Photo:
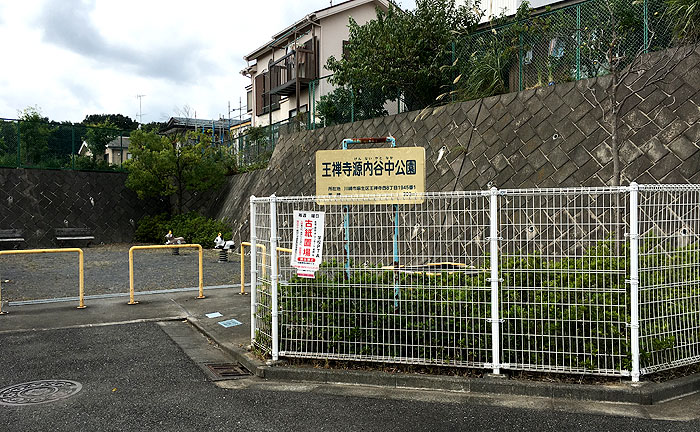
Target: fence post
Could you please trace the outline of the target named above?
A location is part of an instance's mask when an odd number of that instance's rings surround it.
[[[518,86],[519,86],[518,91],[524,91],[523,78],[523,36],[521,31],[518,35],[518,43],[519,47],[518,54],[518,77],[519,81]]]
[[[576,34],[577,43],[576,52],[576,79],[577,81],[581,79],[581,7],[580,3],[576,5],[576,29],[577,27]]]
[[[314,130],[315,124],[315,84],[317,80],[312,80],[310,83],[309,100],[308,107],[309,113],[308,120],[309,120],[307,128],[309,130]],[[311,122],[313,118],[313,123]]]
[[[272,360],[276,362],[279,358],[279,334],[278,311],[278,296],[277,253],[277,226],[276,203],[276,197],[274,194],[270,196],[270,260],[271,271],[270,278],[272,302],[271,300],[272,318]]]
[[[643,3],[643,33],[644,53],[648,53],[649,41],[649,32],[648,9],[648,0],[644,0]]]
[[[454,81],[456,79],[454,67],[453,66],[452,70],[451,101],[452,102],[456,101],[455,100],[454,93],[456,87]],[[451,59],[452,63],[450,64],[454,65],[456,57],[456,47],[455,42],[453,39],[451,42]]]
[[[350,87],[351,97],[351,122],[354,122],[355,120],[355,116],[354,105],[355,103],[354,90],[352,86]]]
[[[491,285],[491,312],[492,352],[493,374],[500,374],[500,326],[499,281],[498,250],[498,190],[495,186],[490,189],[490,259],[491,277],[489,278]]]
[[[71,123],[71,167],[74,171],[75,169],[75,125]]]
[[[17,168],[21,168],[21,133],[20,128],[21,122],[19,119],[16,124],[17,124],[17,160],[16,158],[17,164]]]
[[[250,223],[250,241],[251,245],[250,272],[251,288],[250,286],[251,306],[251,344],[255,343],[256,322],[257,272],[257,258],[256,249],[257,251],[256,220],[255,197],[253,194],[250,198]]]
[[[640,359],[639,336],[639,238],[638,215],[638,193],[639,187],[637,183],[633,182],[629,186],[630,196],[630,305],[631,309],[630,314],[630,331],[632,358],[632,369],[631,373],[633,382],[638,382],[640,375]]]

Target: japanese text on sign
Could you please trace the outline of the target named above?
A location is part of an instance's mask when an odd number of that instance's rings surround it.
[[[386,160],[379,159],[372,161],[365,157],[364,160],[355,160],[351,162],[347,161],[322,162],[323,177],[340,177],[338,176],[352,177],[371,176],[378,177],[396,175],[394,176],[416,175],[416,160],[412,159],[405,159],[394,160],[389,155]]]
[[[324,150],[316,152],[316,196],[331,195],[366,195],[381,194],[386,196],[377,197],[376,203],[422,203],[422,196],[417,196],[425,191],[425,150],[421,147],[398,147],[392,148],[357,149],[347,150]],[[318,200],[319,204],[328,204],[328,201]]]
[[[291,266],[297,269],[297,275],[301,277],[308,277],[313,278],[315,272],[319,269],[322,259],[325,216],[325,212],[314,212],[298,211],[294,210],[293,219],[294,229],[293,233]]]

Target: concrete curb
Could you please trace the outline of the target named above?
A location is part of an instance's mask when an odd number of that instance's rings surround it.
[[[206,337],[212,340],[223,350],[230,355],[245,368],[250,372],[259,377],[263,377],[259,372],[265,365],[264,363],[247,351],[236,346],[232,343],[220,340],[212,333],[205,328],[196,317],[188,316],[187,321]]]
[[[700,391],[700,373],[661,383],[642,382],[637,384],[627,383],[607,385],[573,384],[552,382],[524,381],[515,379],[490,377],[477,378],[368,371],[327,369],[268,365],[245,350],[230,343],[218,340],[195,317],[187,317],[188,321],[203,334],[212,340],[248,370],[258,377],[270,380],[335,384],[363,385],[389,388],[450,391],[490,395],[503,395],[526,396],[581,401],[611,402],[644,405],[653,405],[664,401],[689,395]]]

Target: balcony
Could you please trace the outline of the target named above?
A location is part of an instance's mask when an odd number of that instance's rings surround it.
[[[308,87],[310,82],[317,78],[317,57],[315,49],[315,38],[302,45],[269,65],[270,83],[270,95],[288,96],[296,94],[297,83],[301,90]]]

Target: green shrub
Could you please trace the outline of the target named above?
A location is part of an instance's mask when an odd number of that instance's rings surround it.
[[[191,212],[185,214],[169,217],[167,213],[151,216],[144,216],[139,222],[136,230],[134,239],[138,242],[161,244],[165,243],[165,236],[170,229],[176,237],[184,237],[186,242],[192,244],[199,244],[205,247],[213,247],[213,242],[218,233],[221,232],[225,240],[230,240],[232,236],[230,226],[224,222],[207,218],[195,212]]]
[[[170,217],[166,212],[161,214],[152,216],[147,215],[141,218],[138,222],[134,237],[134,241],[145,243],[153,243],[157,244],[165,242],[164,237],[167,233],[170,225]]]
[[[92,158],[83,156],[76,156],[74,161],[74,165],[76,170],[100,171],[115,171],[119,170],[119,166],[111,165],[106,161],[102,159],[92,160]],[[67,167],[71,167],[71,161],[68,160]]]
[[[466,362],[478,363],[490,348],[490,289],[488,260],[484,260],[483,267],[466,271],[439,271],[435,273],[398,273],[377,267],[360,267],[351,262],[349,280],[342,262],[332,260],[324,263],[314,279],[290,278],[289,284],[279,285],[281,349],[290,352],[310,350],[304,341],[314,341],[317,352],[401,358],[421,357],[433,363]],[[603,241],[575,258],[549,259],[537,254],[503,257],[499,267],[503,282],[500,289],[501,344],[506,362],[521,365],[557,364],[581,370],[598,369],[629,370],[631,366],[631,349],[628,325],[630,321],[630,288],[626,281],[629,270],[629,251],[626,244],[619,249],[612,241]],[[700,272],[695,264],[700,260],[700,251],[695,245],[665,250],[648,250],[640,259],[641,269],[640,340],[641,367],[673,361],[678,347],[697,345],[694,318],[700,310],[698,303]],[[669,322],[668,316],[678,316],[677,321]],[[395,299],[394,287],[399,288],[399,296]],[[650,248],[642,241],[642,252]],[[269,314],[269,307],[258,314]]]

